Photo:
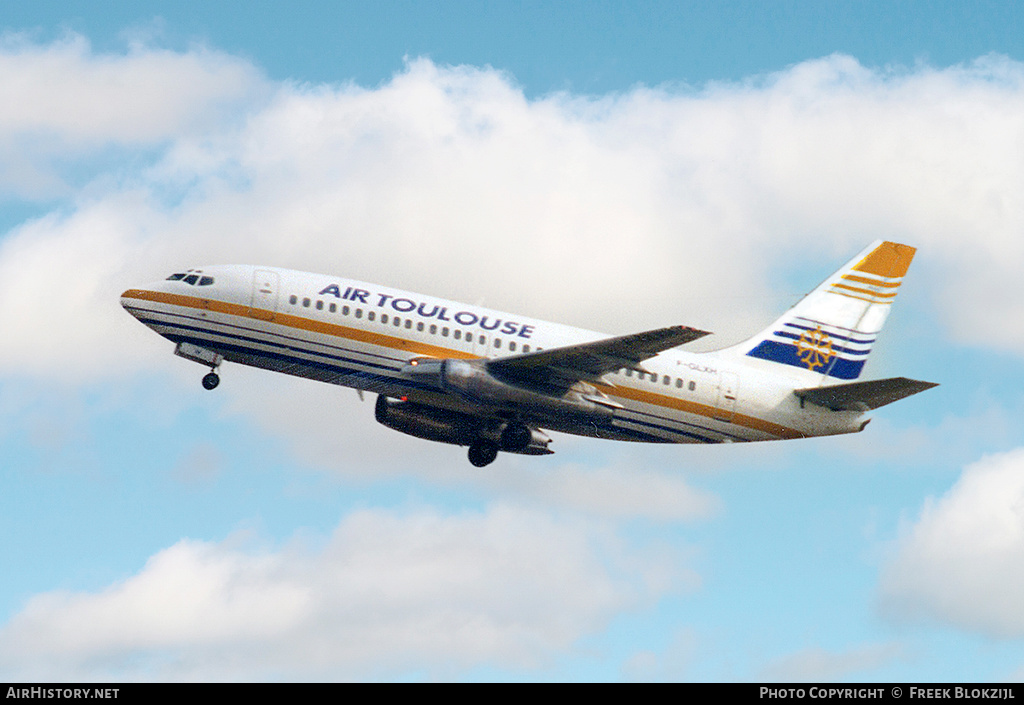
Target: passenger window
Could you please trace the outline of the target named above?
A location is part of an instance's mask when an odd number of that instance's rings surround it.
[[[312,301],[308,298],[303,298],[303,300],[302,305],[305,307],[309,307],[311,302]]]
[[[632,377],[633,370],[631,369],[627,369],[626,372],[626,376],[628,377]]]
[[[688,387],[690,391],[694,391],[696,388],[696,384],[694,381],[690,381]]]
[[[315,307],[318,311],[323,309],[323,301],[321,300],[317,300]]]
[[[501,348],[501,340],[500,338],[496,338],[495,340],[494,338],[494,348],[499,349]]]
[[[411,329],[412,327],[412,320],[410,319],[406,319],[405,322],[405,328],[407,329]]]
[[[343,306],[342,310],[342,314],[346,316],[348,316],[350,312],[350,308],[347,306]]]
[[[429,332],[433,335],[437,333],[437,325],[433,323],[430,327]]]
[[[389,323],[389,315],[387,314],[382,314],[381,317],[381,324],[385,324]]]
[[[447,337],[448,337],[449,333],[449,328],[447,327],[443,327],[441,331],[442,336]]]
[[[334,313],[337,311],[337,305],[334,303],[330,303],[329,306],[329,312]]]
[[[372,311],[368,312],[367,317],[369,321],[374,321],[375,319],[375,312]]]
[[[459,340],[461,339],[462,333],[461,329],[456,329],[453,334],[454,339]]]
[[[418,322],[417,325],[417,331],[421,332],[423,331],[425,327],[423,322]]]
[[[530,352],[530,346],[529,344],[525,344],[523,348],[523,352],[526,353]]]
[[[671,381],[670,377],[668,375],[664,375],[662,379],[662,383],[665,385],[669,385]]]
[[[675,386],[678,388],[682,388],[683,386],[683,380],[680,378],[676,378],[675,382]]]
[[[356,310],[355,308],[355,317],[357,318],[361,318],[363,313],[361,308],[357,308]]]
[[[400,327],[402,322],[401,318],[397,316],[395,316],[393,320],[393,323],[395,327]]]
[[[289,298],[289,303],[293,305],[297,304],[298,298],[296,295],[291,295]]]
[[[485,336],[481,334],[478,338],[478,343],[482,345],[486,345],[486,336]]]
[[[509,344],[509,350],[514,352],[516,349],[517,345],[515,341],[510,341]]]

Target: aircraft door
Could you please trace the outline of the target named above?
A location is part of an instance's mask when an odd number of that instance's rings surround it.
[[[251,301],[249,311],[251,317],[263,320],[274,320],[278,303],[280,275],[275,271],[263,269],[255,269],[253,275],[253,284]]]
[[[738,392],[738,374],[731,372],[721,372],[719,375],[719,390],[717,406],[721,413],[719,418],[731,422],[735,411]]]

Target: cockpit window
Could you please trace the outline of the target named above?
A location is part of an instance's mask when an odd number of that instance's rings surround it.
[[[202,270],[190,270],[184,273],[174,273],[167,277],[167,281],[181,281],[190,285],[207,286],[211,285],[215,282],[215,278],[207,275],[202,275]]]

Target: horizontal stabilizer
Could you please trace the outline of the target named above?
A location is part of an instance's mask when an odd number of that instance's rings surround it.
[[[794,394],[803,400],[837,411],[844,410],[866,411],[881,407],[939,385],[932,383],[900,377],[793,390]]]

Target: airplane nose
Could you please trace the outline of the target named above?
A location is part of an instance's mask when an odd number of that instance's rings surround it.
[[[122,307],[134,316],[135,314],[135,309],[139,302],[144,296],[144,291],[137,289],[127,289],[120,295],[120,303]]]

